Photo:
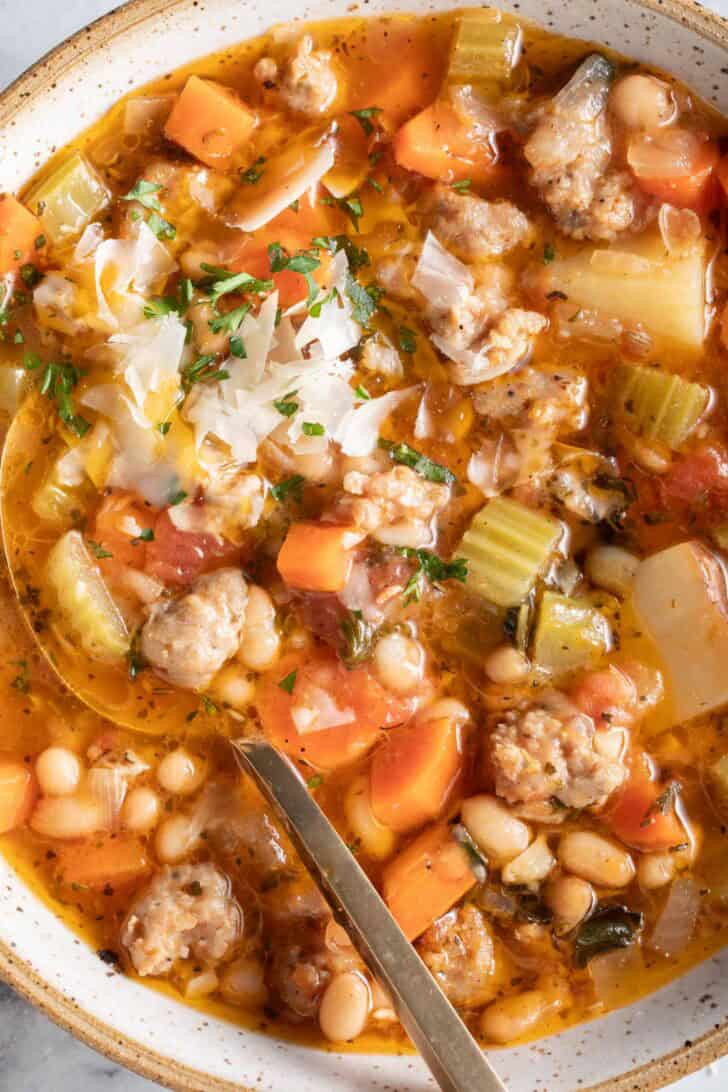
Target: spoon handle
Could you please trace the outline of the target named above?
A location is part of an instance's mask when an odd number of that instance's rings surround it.
[[[505,1087],[485,1056],[393,918],[379,894],[309,792],[294,765],[266,741],[242,739],[233,744],[242,769],[251,776],[274,807],[309,871],[327,898],[337,921],[345,928],[368,966],[392,993],[401,1022],[444,1092],[505,1092]]]

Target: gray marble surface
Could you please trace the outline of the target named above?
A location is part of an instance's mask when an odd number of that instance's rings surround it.
[[[28,1005],[0,981],[0,1092],[106,1092],[149,1092],[159,1086],[125,1071],[76,1041]],[[69,34],[116,6],[111,0],[8,0],[0,0],[0,88],[4,87],[35,60]],[[728,1087],[728,1068],[725,1061],[673,1086],[670,1092],[717,1092]],[[706,0],[707,4],[728,16],[728,0]]]

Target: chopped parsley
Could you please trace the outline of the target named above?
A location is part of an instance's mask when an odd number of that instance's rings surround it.
[[[390,459],[394,462],[409,467],[427,480],[436,483],[453,484],[456,480],[455,475],[448,469],[442,465],[431,460],[405,443],[400,443],[379,439],[379,446],[388,452]]]
[[[229,378],[230,373],[226,370],[217,366],[214,355],[204,353],[182,371],[181,376],[183,390],[188,393],[192,386],[201,382],[221,381]]]
[[[228,312],[217,316],[208,322],[209,328],[215,333],[235,334],[243,320],[250,310],[250,304],[246,303]]]
[[[10,687],[22,693],[28,693],[30,689],[28,662],[24,660],[10,661],[15,666],[19,667],[19,673],[11,680]]]
[[[288,694],[291,695],[295,686],[297,675],[297,669],[295,669],[283,678],[283,679],[279,681],[278,686]]]
[[[371,396],[367,389],[362,385],[358,385],[355,389],[355,395],[359,398],[366,401],[371,399]]]
[[[468,561],[464,558],[457,558],[450,562],[446,562],[432,552],[425,549],[406,547],[397,547],[397,553],[415,562],[417,567],[404,589],[404,598],[406,603],[420,600],[422,594],[425,578],[431,585],[438,585],[444,581],[453,579],[465,584],[468,571]]]
[[[372,643],[377,628],[365,621],[361,610],[352,610],[347,612],[340,624],[342,639],[340,647],[340,656],[346,667],[353,668],[370,658],[372,651]]]
[[[148,226],[157,238],[172,240],[176,237],[176,227],[156,212],[151,212],[147,221]]]
[[[312,247],[328,250],[332,255],[342,250],[346,253],[350,271],[355,272],[359,269],[370,265],[370,256],[365,248],[357,246],[348,235],[337,235],[335,236],[317,236],[312,239]]]
[[[488,875],[488,860],[463,824],[455,824],[451,829],[452,838],[466,851],[471,871],[479,883],[485,883]]]
[[[187,498],[188,494],[185,490],[180,489],[169,496],[168,505],[171,507],[179,505]]]
[[[366,136],[370,136],[374,133],[375,129],[372,119],[382,112],[382,108],[374,106],[356,110],[350,111],[350,116],[354,117],[359,123]]]
[[[262,166],[265,162],[265,157],[259,156],[250,167],[245,170],[240,172],[240,176],[242,181],[247,184],[256,184],[261,178],[265,172]]]
[[[224,268],[201,263],[201,269],[213,279],[208,291],[208,295],[214,307],[223,295],[238,292],[261,294],[271,291],[274,283],[270,280],[258,279],[245,272],[235,273]]]
[[[273,401],[274,408],[284,417],[290,417],[294,415],[299,408],[299,404],[293,399],[297,391],[292,391],[282,399]]]
[[[545,243],[543,250],[543,264],[549,264],[555,260],[556,256],[556,250],[552,243]]]
[[[399,346],[402,351],[408,354],[412,354],[416,352],[417,345],[415,332],[404,326],[399,326],[398,335]]]
[[[20,268],[20,276],[27,288],[33,288],[39,283],[42,278],[42,273],[31,263],[23,263]]]
[[[88,545],[94,557],[100,560],[113,558],[113,553],[107,550],[99,543],[93,540],[87,539]]]
[[[302,431],[304,435],[311,437],[323,436],[325,433],[325,426],[317,422],[304,422],[302,426]]]
[[[472,180],[468,178],[452,183],[451,188],[457,192],[465,192],[469,190],[472,184]]]
[[[247,355],[243,338],[241,336],[237,335],[230,338],[230,343],[229,343],[231,355],[239,359],[245,359]]]
[[[163,218],[161,205],[157,196],[163,187],[158,184],[152,183],[144,179],[139,179],[128,194],[122,196],[121,200],[132,202],[136,201],[149,211],[148,225],[158,238],[174,239],[176,235],[176,228]]]
[[[316,774],[308,779],[307,783],[307,787],[312,791],[317,789],[321,787],[324,783],[324,777],[320,774]]]
[[[145,661],[141,651],[141,627],[133,633],[129,650],[126,655],[128,676],[132,680],[136,679],[145,666]]]
[[[169,431],[171,427],[171,421],[159,421],[156,426],[157,431],[163,436],[166,436]]]
[[[321,198],[322,203],[331,206],[339,207],[350,219],[355,230],[359,231],[359,220],[364,214],[362,203],[358,194],[352,194],[347,197],[336,198],[330,197]]]
[[[202,695],[201,702],[204,712],[208,715],[217,715],[219,711],[217,704],[207,695]]]
[[[648,827],[657,815],[666,815],[674,808],[682,788],[681,784],[677,781],[672,780],[668,783],[664,789],[655,799],[646,810],[640,825],[643,828]]]
[[[306,281],[308,292],[308,305],[312,303],[318,293],[318,286],[312,276],[312,271],[320,267],[320,259],[315,251],[301,251],[294,255],[290,255],[287,250],[275,242],[268,245],[268,251],[271,273],[287,270],[303,275]]]
[[[273,499],[281,503],[290,498],[300,505],[303,499],[303,486],[305,482],[305,478],[301,475],[294,475],[290,477],[282,480],[271,488],[271,495]]]
[[[373,283],[365,286],[361,284],[349,273],[347,276],[345,292],[352,305],[352,313],[356,322],[363,326],[368,326],[379,305],[380,300],[385,291]]]
[[[143,311],[144,317],[148,319],[163,317],[171,313],[178,311],[178,302],[176,298],[172,296],[154,297],[145,304]]]
[[[55,402],[58,414],[62,422],[79,438],[84,436],[91,427],[90,422],[76,413],[72,393],[83,373],[73,365],[68,363],[49,363],[45,365],[36,353],[26,352],[23,358],[23,365],[28,370],[34,370],[43,367],[39,385],[40,394]]]
[[[139,535],[131,539],[131,543],[135,546],[143,542],[151,542],[155,540],[154,532],[152,528],[146,528],[141,531]]]
[[[46,244],[46,236],[43,234],[39,234],[34,241],[34,248],[37,250],[42,249]]]
[[[316,299],[309,308],[309,314],[315,318],[319,318],[323,307],[334,300],[339,296],[338,290],[334,287],[324,296]]]

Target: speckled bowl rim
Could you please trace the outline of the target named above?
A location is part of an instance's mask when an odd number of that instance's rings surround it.
[[[0,940],[0,977],[59,1026],[90,1047],[117,1063],[176,1092],[256,1092],[251,1087],[224,1080],[180,1064],[146,1047],[142,1047],[107,1024],[98,1020],[47,982],[13,952],[12,945]],[[100,17],[51,50],[0,93],[0,128],[12,126],[14,117],[29,97],[50,88],[59,77],[99,45],[108,43],[131,28],[175,7],[178,0],[129,0],[125,4]],[[584,1088],[584,1092],[652,1092],[696,1071],[728,1053],[728,1021],[727,1017],[724,1022],[698,1039],[618,1077]],[[694,0],[630,0],[634,5],[662,15],[687,27],[725,50],[728,64],[728,20],[704,8]],[[360,5],[352,3],[346,14],[356,14]],[[467,6],[468,0],[454,1],[452,7]],[[407,0],[403,0],[402,10],[407,10]]]

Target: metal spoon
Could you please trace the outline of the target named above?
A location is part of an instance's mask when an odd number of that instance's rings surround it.
[[[369,967],[391,992],[401,1022],[444,1092],[505,1092],[505,1086],[393,918],[379,894],[309,792],[294,765],[267,742],[258,738],[232,741],[241,768],[251,776],[275,810],[307,868],[330,903],[334,917],[345,930]]]

